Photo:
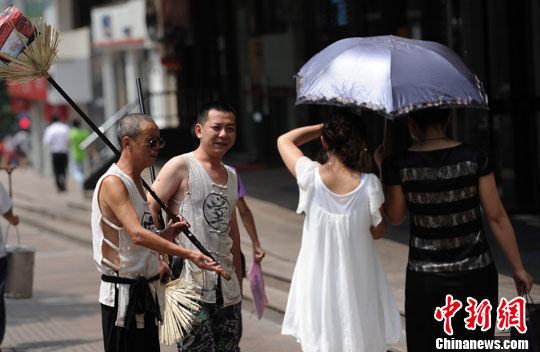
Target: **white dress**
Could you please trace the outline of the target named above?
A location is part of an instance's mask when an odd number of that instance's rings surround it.
[[[305,351],[348,351],[385,352],[388,344],[398,342],[401,337],[401,320],[395,300],[383,270],[378,253],[369,229],[371,225],[378,225],[382,219],[379,210],[384,201],[381,184],[374,174],[363,174],[360,183],[356,189],[344,195],[333,194],[324,184],[319,173],[320,164],[303,156],[295,165],[300,194],[298,213],[305,212],[302,243],[293,276],[281,334],[295,336]]]

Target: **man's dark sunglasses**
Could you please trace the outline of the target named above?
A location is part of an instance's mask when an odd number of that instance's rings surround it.
[[[151,139],[147,141],[146,142],[151,149],[162,149],[165,145],[165,140],[162,138],[158,138],[160,139]]]

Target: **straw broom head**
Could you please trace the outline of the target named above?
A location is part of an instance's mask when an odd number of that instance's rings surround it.
[[[50,25],[46,23],[40,18],[33,24],[35,28],[33,41],[27,45],[21,34],[15,31],[25,47],[21,54],[16,58],[0,53],[0,58],[12,63],[0,63],[0,79],[8,81],[12,84],[21,84],[28,83],[39,78],[44,77],[49,78],[48,71],[55,62],[57,58],[58,47],[59,43],[59,34],[57,30]]]
[[[193,321],[195,318],[195,314],[199,311],[201,307],[197,302],[202,296],[193,289],[194,284],[190,282],[182,282],[177,279],[167,284],[165,291],[165,310],[163,316],[163,320],[160,325],[160,342],[167,345],[171,345],[176,343],[183,339],[191,331]]]

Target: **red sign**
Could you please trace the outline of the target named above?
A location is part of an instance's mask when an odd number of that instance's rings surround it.
[[[56,116],[57,117],[62,121],[66,121],[68,116],[68,105],[50,105],[46,104],[44,108],[44,117],[46,121],[51,121],[52,116]]]
[[[31,103],[29,100],[17,98],[11,98],[11,109],[13,114],[24,113],[30,111],[31,107]]]
[[[18,84],[7,84],[8,95],[13,98],[19,98],[26,99],[34,101],[38,101],[47,102],[47,83],[46,79],[42,77],[29,83],[20,85]]]

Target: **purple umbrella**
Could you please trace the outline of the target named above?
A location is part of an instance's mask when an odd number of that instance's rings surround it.
[[[487,96],[480,81],[466,66],[458,55],[446,46],[435,42],[409,39],[393,36],[348,38],[335,42],[311,58],[296,75],[297,85],[297,97],[296,104],[324,104],[340,106],[358,107],[370,110],[392,119],[416,110],[432,107],[470,107],[488,109]]]

